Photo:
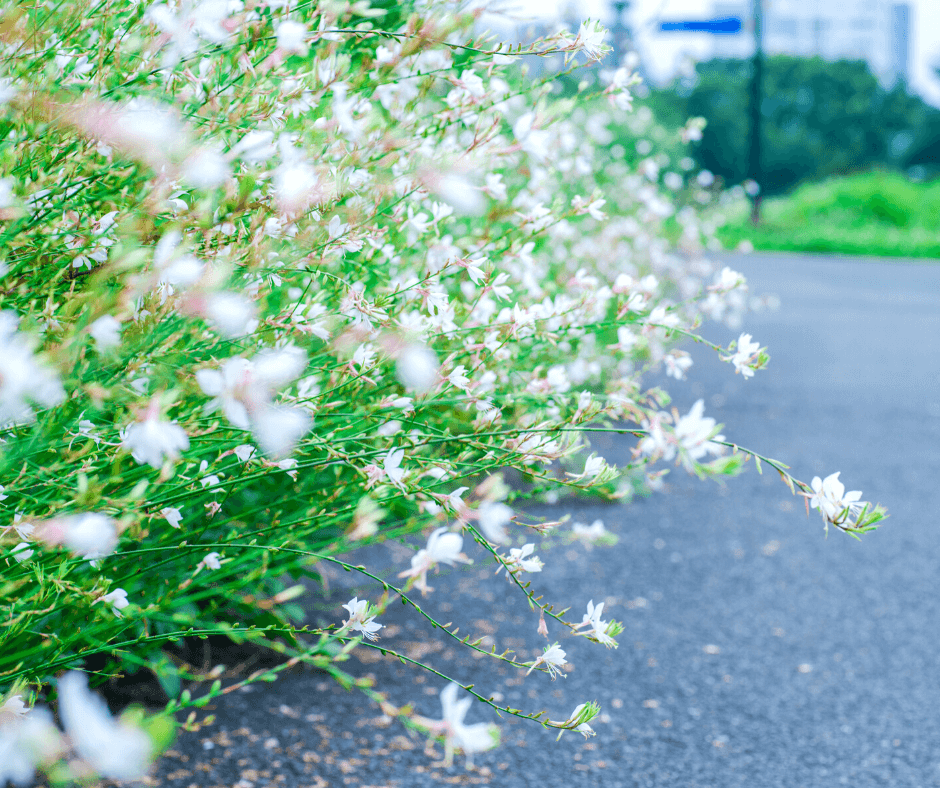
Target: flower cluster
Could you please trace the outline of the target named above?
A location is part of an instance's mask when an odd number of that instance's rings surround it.
[[[0,109],[9,131],[0,160],[0,441],[0,559],[6,564],[0,602],[13,625],[0,634],[0,693],[55,683],[63,653],[76,663],[118,639],[132,664],[149,663],[171,687],[191,678],[179,661],[153,653],[192,631],[230,633],[298,660],[331,659],[333,639],[372,649],[388,599],[430,593],[429,572],[492,559],[531,604],[543,636],[551,625],[611,647],[621,627],[591,603],[581,624],[568,620],[529,588],[552,564],[536,556],[536,538],[561,524],[528,521],[520,495],[553,502],[569,491],[615,499],[658,486],[660,459],[713,478],[736,472],[744,456],[729,449],[700,400],[687,415],[667,411],[668,393],[645,385],[645,372],[658,368],[682,382],[693,358],[676,346],[708,318],[739,328],[748,304],[744,277],[709,260],[714,228],[698,211],[705,185],[685,187],[683,146],[697,128],[662,130],[645,107],[633,108],[634,62],[628,60],[571,100],[551,96],[554,73],[533,79],[520,61],[540,55],[596,61],[607,52],[606,31],[593,20],[522,47],[471,45],[475,14],[448,3],[369,3],[113,2],[89,15],[87,4],[63,0],[51,16],[42,3],[0,8]],[[85,697],[80,677],[60,679],[60,713],[75,757],[115,780],[140,774],[151,750],[131,725],[113,721]],[[342,626],[300,627],[302,586],[284,579],[321,572],[332,562],[385,585],[377,608],[354,596]],[[13,779],[66,753],[36,709],[23,722],[0,725],[0,752],[29,753],[8,770]],[[489,726],[463,724],[469,703],[444,689],[444,721],[426,727],[444,737],[447,754],[481,752],[494,742]],[[861,532],[884,516],[826,480],[812,498],[829,522]],[[418,540],[409,564],[383,576],[339,557],[358,546],[387,540]],[[636,435],[634,459],[620,468],[590,446],[596,430]],[[766,353],[743,333],[728,358],[745,377],[767,364]],[[558,645],[514,668],[557,674],[567,656]],[[596,705],[583,704],[553,727],[589,732]],[[573,528],[569,536],[594,544],[613,539],[599,524]],[[525,477],[528,489],[505,483],[502,473]],[[170,710],[201,702],[186,694]]]

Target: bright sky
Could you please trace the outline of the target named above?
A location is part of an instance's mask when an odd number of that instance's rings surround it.
[[[653,21],[658,19],[675,20],[708,18],[713,0],[631,0],[632,25],[636,35],[641,55],[651,77],[655,80],[664,80],[674,73],[678,64],[689,54],[698,59],[710,57],[711,38],[708,34],[659,33]],[[912,28],[911,57],[912,87],[933,104],[940,106],[940,82],[933,72],[933,65],[940,66],[940,0],[906,0],[912,8]],[[557,16],[566,4],[566,0],[504,0],[504,6],[521,8],[534,17]],[[577,15],[610,20],[607,0],[579,0],[573,6],[577,8]],[[843,5],[839,0],[814,0],[821,5]]]

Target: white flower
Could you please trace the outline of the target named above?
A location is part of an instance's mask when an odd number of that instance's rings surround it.
[[[313,420],[303,408],[274,405],[270,405],[261,408],[252,415],[252,431],[262,451],[272,458],[281,458],[292,452],[305,434],[309,431]]]
[[[37,537],[49,545],[63,545],[74,553],[88,560],[104,557],[112,553],[118,542],[118,534],[115,522],[108,516],[97,513],[85,513],[55,518],[45,522],[37,530]]]
[[[607,467],[604,457],[593,455],[586,459],[583,473],[575,477],[585,482],[590,482],[597,478]]]
[[[14,717],[23,717],[29,711],[22,699],[22,695],[16,694],[7,698],[0,707],[0,720],[4,720],[6,715],[10,715]]]
[[[537,556],[529,557],[535,551],[535,545],[532,543],[527,543],[521,548],[512,548],[510,551],[510,557],[504,561],[508,572],[515,572],[520,570],[531,573],[541,572],[544,564]]]
[[[187,287],[197,282],[203,275],[205,268],[204,264],[191,255],[186,254],[178,255],[177,250],[182,238],[179,231],[174,230],[166,233],[159,240],[154,251],[154,264],[157,271],[157,285],[161,295],[161,303],[165,302],[166,297],[172,294],[175,287]]]
[[[446,380],[454,386],[463,390],[469,393],[469,379],[465,373],[465,365],[458,365],[446,376]]]
[[[428,391],[437,381],[439,377],[439,365],[437,357],[430,349],[423,345],[412,344],[407,346],[398,357],[396,368],[398,379],[407,389],[421,393]]]
[[[823,479],[817,476],[813,478],[811,485],[814,493],[801,493],[809,499],[811,507],[819,510],[825,520],[837,524],[843,523],[849,516],[858,512],[864,507],[865,503],[860,501],[862,491],[856,491],[846,492],[844,486],[839,480],[840,472],[836,472]]]
[[[664,357],[664,362],[666,367],[667,375],[673,377],[678,380],[684,380],[686,371],[693,365],[693,359],[687,354],[682,351],[673,351]]]
[[[277,150],[274,144],[274,132],[267,130],[254,130],[249,132],[231,149],[231,153],[250,163],[264,162],[271,158]]]
[[[270,456],[279,457],[289,453],[311,426],[310,416],[301,408],[276,405],[272,402],[274,392],[298,376],[306,366],[307,356],[296,347],[290,346],[276,350],[266,350],[259,353],[251,360],[240,357],[227,359],[220,370],[204,369],[196,371],[196,380],[203,392],[213,398],[206,407],[208,413],[221,408],[227,419],[237,428],[252,431],[262,450]]]
[[[218,552],[209,552],[199,563],[199,567],[204,567],[209,570],[217,570],[221,568],[220,555]]]
[[[36,419],[32,406],[51,407],[65,400],[65,392],[55,373],[37,361],[32,350],[34,344],[33,340],[17,330],[18,318],[11,311],[2,311],[0,315],[0,425],[29,423]]]
[[[503,503],[487,501],[481,504],[476,511],[479,526],[484,535],[493,544],[505,544],[509,538],[505,528],[513,516],[514,512],[509,506]]]
[[[526,676],[542,664],[547,668],[552,680],[558,675],[564,675],[561,670],[562,666],[566,664],[566,653],[557,643],[546,648],[543,654],[536,659],[529,669],[526,674]]]
[[[606,203],[605,199],[597,199],[587,203],[580,195],[576,195],[572,200],[572,206],[578,214],[588,213],[593,218],[598,221],[604,220],[606,216],[601,209]]]
[[[34,555],[34,551],[30,547],[29,543],[25,542],[21,542],[11,549],[11,554],[18,563],[22,563],[27,561]]]
[[[78,436],[83,436],[89,438],[94,441],[96,445],[100,445],[101,439],[95,432],[95,425],[91,420],[83,419],[78,423]]]
[[[267,401],[268,393],[259,389],[252,377],[253,367],[252,362],[242,357],[226,359],[220,370],[203,369],[196,371],[196,380],[203,392],[213,398],[206,407],[207,413],[221,409],[229,422],[239,429],[250,430],[250,422],[248,405],[254,406],[257,400]]]
[[[117,347],[120,343],[120,337],[121,323],[117,319],[110,315],[104,315],[93,322],[88,328],[88,332],[101,348]]]
[[[496,173],[486,174],[485,181],[485,186],[482,190],[492,198],[498,201],[506,200],[508,194],[506,185],[502,181],[502,174]]]
[[[438,564],[443,563],[453,566],[457,562],[469,564],[473,562],[461,552],[463,541],[462,535],[448,531],[445,526],[437,529],[430,535],[426,548],[419,550],[411,560],[411,569],[400,573],[398,577],[416,577],[415,586],[424,593],[432,589],[426,583],[426,573]]]
[[[180,528],[180,524],[182,519],[182,514],[179,508],[172,507],[164,507],[160,513],[170,525],[172,527],[177,529]]]
[[[189,439],[185,431],[174,422],[169,422],[159,418],[159,403],[155,398],[148,407],[144,420],[130,424],[123,433],[122,446],[132,452],[133,459],[139,464],[147,464],[154,468],[161,468],[165,459],[174,460],[178,459],[181,451],[189,449]]]
[[[244,463],[248,461],[257,451],[255,447],[248,444],[241,444],[233,450],[234,453],[240,462]]]
[[[118,588],[101,597],[98,601],[101,601],[110,605],[116,616],[121,617],[122,615],[119,611],[128,607],[130,603],[127,598],[127,592],[122,588]]]
[[[191,144],[190,136],[177,115],[168,105],[142,98],[134,98],[122,106],[103,102],[87,104],[79,107],[72,115],[72,121],[88,135],[108,148],[112,146],[155,169],[174,166],[174,162],[181,160],[189,149]]]
[[[601,603],[595,607],[592,600],[587,603],[587,612],[582,621],[576,628],[587,626],[590,628],[585,632],[579,633],[596,640],[607,647],[616,646],[616,641],[606,633],[611,623],[602,620],[601,617],[605,603]]]
[[[440,177],[433,180],[430,188],[450,206],[455,209],[459,215],[470,215],[477,216],[483,213],[485,206],[485,202],[471,182],[457,173],[449,172]]]
[[[708,453],[719,455],[724,452],[724,447],[712,441],[724,440],[724,436],[715,434],[717,428],[716,421],[712,418],[703,418],[704,401],[700,399],[694,405],[688,414],[680,418],[675,428],[675,434],[680,446],[686,451],[681,460],[685,466],[691,470],[691,461],[696,461],[702,458]]]
[[[608,533],[602,520],[597,519],[589,526],[579,522],[573,524],[572,529],[575,536],[587,542],[593,542],[604,537]]]
[[[12,695],[0,708],[0,786],[5,786],[9,782],[15,785],[25,785],[33,780],[36,765],[49,764],[56,760],[63,750],[61,735],[55,726],[51,712],[43,708],[26,709],[20,695]]]
[[[348,85],[343,82],[337,82],[332,85],[333,98],[332,103],[333,117],[338,127],[351,142],[357,142],[363,134],[363,122],[354,118],[353,113],[361,102],[357,96],[347,97]]]
[[[169,44],[164,52],[163,63],[164,68],[172,68],[183,58],[195,54],[199,45],[197,36],[213,43],[222,43],[230,34],[223,24],[228,16],[232,4],[227,0],[204,0],[194,4],[190,2],[184,3],[177,13],[168,4],[156,4],[147,9],[145,19],[155,25],[165,34]]]
[[[100,775],[106,778],[118,780],[142,779],[145,775],[153,753],[153,745],[146,733],[138,728],[120,720],[113,720],[104,702],[88,690],[86,676],[75,671],[69,671],[58,681],[59,711],[65,730],[77,754],[82,758]]]
[[[317,196],[322,189],[318,175],[312,166],[297,155],[279,165],[274,174],[273,184],[279,207],[283,213],[292,214],[300,212],[316,201]]]
[[[709,290],[726,291],[731,290],[746,284],[746,280],[744,276],[728,267],[724,267],[716,277],[715,283],[708,288]],[[701,183],[703,173],[700,173],[699,178]],[[715,179],[708,173],[712,181]]]
[[[746,378],[754,376],[754,371],[749,365],[753,362],[759,351],[759,342],[753,342],[750,334],[742,333],[739,338],[737,344],[736,352],[730,357],[730,361],[734,364],[736,373],[740,372]]]
[[[227,161],[219,151],[213,148],[201,147],[193,151],[183,162],[181,166],[181,176],[192,187],[209,189],[223,184],[231,177],[231,170]]]
[[[562,723],[568,725],[572,724],[585,716],[585,710],[588,705],[583,703],[575,707],[569,718]],[[580,733],[586,738],[596,735],[593,730],[587,722],[582,722],[573,729]],[[564,731],[563,729],[559,734],[559,740]]]
[[[513,127],[513,133],[524,151],[538,161],[545,159],[549,152],[549,131],[533,128],[536,118],[535,112],[527,112],[518,118]],[[551,213],[539,203],[532,210],[532,214],[525,221],[539,223]],[[547,226],[547,220],[543,226]]]
[[[431,728],[445,737],[445,763],[451,764],[455,750],[460,749],[468,759],[468,764],[472,762],[472,754],[479,752],[483,752],[495,746],[498,741],[498,732],[492,724],[479,723],[469,726],[464,724],[464,719],[473,699],[469,697],[457,701],[458,684],[452,682],[440,694],[444,718]]]
[[[288,20],[280,23],[276,29],[277,43],[277,47],[283,51],[301,54],[305,54],[308,49],[305,39],[307,34],[307,30],[306,26],[299,22]]]
[[[26,541],[32,539],[35,529],[35,525],[28,521],[24,522],[20,513],[14,513],[13,522],[8,528],[11,528],[16,531],[21,540]]]
[[[384,626],[374,621],[375,615],[369,615],[369,606],[367,600],[359,600],[355,597],[343,606],[350,614],[349,619],[343,622],[343,627],[358,631],[367,639],[374,642],[379,637],[375,633]]]
[[[207,460],[201,460],[198,473],[202,476],[199,480],[201,487],[206,488],[206,487],[213,488],[221,484],[221,479],[218,475],[208,473],[209,464]]]
[[[599,61],[604,55],[604,46],[603,42],[607,32],[600,23],[589,20],[585,20],[580,26],[575,42],[570,48],[574,51],[582,51],[589,59]]]
[[[235,338],[243,336],[253,331],[257,323],[255,316],[256,312],[254,305],[245,297],[233,292],[221,291],[212,293],[205,300],[200,312],[213,326],[217,331],[230,338]]]
[[[390,450],[383,460],[383,470],[387,477],[393,484],[400,485],[404,474],[404,469],[400,466],[404,455],[404,449],[398,449],[396,450]]]
[[[276,465],[279,469],[284,470],[292,479],[296,480],[298,475],[297,464],[298,466],[297,459],[289,458],[278,461]]]

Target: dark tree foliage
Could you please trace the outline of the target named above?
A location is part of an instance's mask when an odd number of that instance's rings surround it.
[[[935,175],[940,162],[940,111],[913,94],[900,82],[891,87],[882,86],[863,61],[836,61],[780,55],[767,58],[764,70],[762,112],[763,121],[762,186],[765,194],[780,194],[805,181],[882,165],[906,169],[918,165]],[[693,79],[679,79],[667,88],[653,91],[648,102],[665,125],[680,125],[687,117],[702,116],[708,121],[702,140],[691,148],[698,164],[733,185],[747,178],[749,86],[752,68],[749,60],[718,59],[698,64]]]

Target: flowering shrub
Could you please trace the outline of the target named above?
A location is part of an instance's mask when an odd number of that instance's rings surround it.
[[[94,659],[98,677],[149,667],[172,697],[168,712],[200,706],[235,687],[216,682],[199,698],[181,690],[181,681],[204,678],[180,657],[179,640],[219,634],[279,651],[287,661],[245,684],[303,660],[351,683],[336,661],[350,647],[397,651],[381,642],[381,615],[391,599],[401,599],[425,616],[414,596],[442,566],[490,559],[532,604],[539,633],[566,630],[612,648],[621,627],[592,602],[578,624],[531,594],[524,576],[546,566],[531,540],[553,525],[525,520],[517,503],[564,492],[622,498],[658,483],[660,459],[702,476],[734,475],[751,455],[770,464],[832,524],[852,534],[870,529],[885,515],[830,477],[811,486],[790,478],[783,465],[727,444],[699,401],[687,415],[666,411],[668,393],[643,387],[643,374],[659,365],[680,382],[692,361],[677,345],[709,317],[738,325],[746,304],[744,277],[701,256],[709,234],[690,207],[680,212],[680,252],[669,251],[661,228],[676,211],[652,163],[634,169],[612,155],[604,139],[626,122],[634,79],[626,67],[607,74],[597,96],[552,98],[551,78],[528,79],[526,59],[556,53],[568,62],[602,57],[604,32],[593,22],[522,48],[471,40],[473,16],[441,2],[421,8],[386,2],[215,0],[146,5],[127,0],[2,6],[0,88],[4,125],[0,214],[3,296],[0,318],[0,408],[4,521],[0,526],[5,621],[0,650],[0,754],[0,780],[27,781],[38,766],[62,778],[139,776],[163,740],[153,720],[144,738],[139,714],[113,721],[76,671]],[[296,598],[322,561],[373,577],[386,591],[379,599],[351,599],[326,629],[305,626]],[[442,690],[443,720],[407,720],[469,756],[495,744],[492,726],[463,723],[471,699],[452,685]],[[340,557],[356,545],[423,534],[409,567],[384,579]],[[591,431],[636,435],[634,460],[619,469],[588,449]],[[588,734],[598,705],[584,702],[562,720],[506,708],[466,688],[482,702],[551,727]],[[463,640],[466,647],[552,678],[566,662],[559,643],[527,663]],[[723,356],[746,377],[769,361],[764,348],[745,333]],[[34,700],[55,690],[64,736]],[[601,522],[573,528],[572,537],[592,542],[610,539]]]

